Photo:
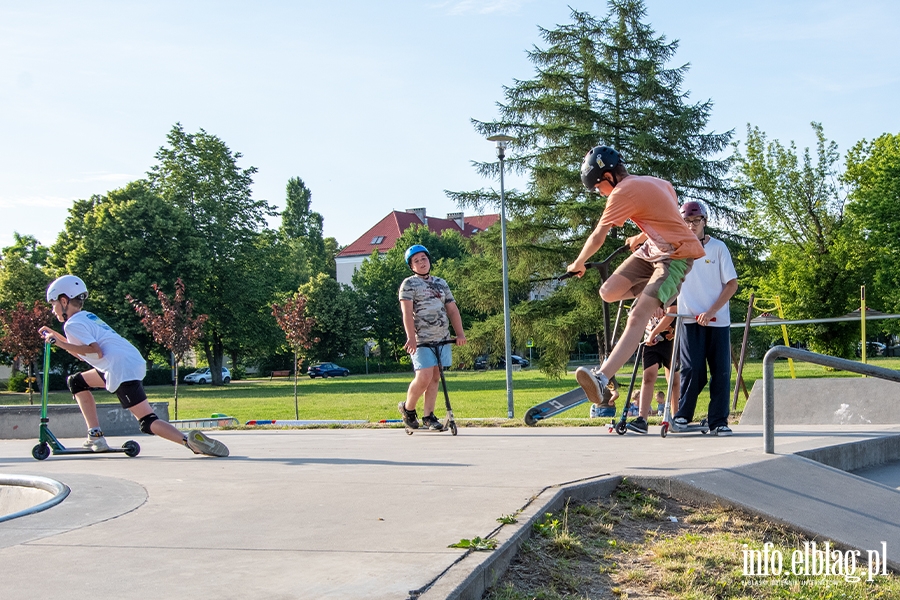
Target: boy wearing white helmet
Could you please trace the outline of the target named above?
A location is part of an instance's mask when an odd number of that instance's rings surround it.
[[[405,254],[405,260],[414,274],[403,281],[399,290],[399,297],[403,319],[403,323],[407,338],[404,348],[411,355],[415,376],[408,389],[406,400],[399,403],[398,408],[405,425],[413,429],[418,428],[419,424],[415,408],[419,398],[424,395],[423,417],[422,424],[431,429],[441,429],[442,425],[433,413],[441,377],[434,351],[420,344],[439,342],[449,339],[449,325],[452,324],[456,337],[456,345],[466,344],[460,313],[448,284],[443,279],[431,276],[431,255],[424,246],[417,244],[408,248]],[[442,367],[449,367],[452,359],[450,345],[443,345],[440,352]]]
[[[195,453],[213,456],[228,456],[228,449],[221,443],[196,430],[184,435],[168,422],[158,419],[148,401],[142,385],[146,370],[146,363],[136,348],[95,315],[82,309],[88,293],[84,282],[75,275],[64,275],[51,283],[47,291],[47,300],[51,305],[53,314],[63,325],[64,336],[45,326],[39,329],[39,335],[95,368],[70,376],[66,382],[80,408],[88,428],[88,438],[83,445],[98,453],[109,449],[101,430],[92,389],[104,387],[118,398],[122,406],[130,411],[138,420],[142,433],[156,435],[187,447]]]

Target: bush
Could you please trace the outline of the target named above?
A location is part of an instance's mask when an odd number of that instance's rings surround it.
[[[147,372],[143,381],[143,385],[147,386],[164,385],[172,385],[172,371],[168,368],[150,368]],[[179,368],[179,377],[182,377],[182,370]]]
[[[12,374],[7,383],[7,390],[13,392],[25,392],[27,389],[27,376],[23,373],[20,372]]]
[[[380,361],[370,358],[368,362],[368,371],[370,374],[383,373],[412,372],[411,361],[407,355],[405,364],[391,361]],[[366,361],[364,357],[358,358],[345,357],[332,362],[349,369],[351,375],[366,374]],[[303,373],[305,373],[309,365],[304,363]],[[317,362],[312,362],[308,364],[318,364]]]

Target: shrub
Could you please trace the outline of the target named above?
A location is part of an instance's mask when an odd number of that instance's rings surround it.
[[[12,374],[7,383],[7,390],[13,392],[25,392],[27,389],[27,377],[24,373],[18,372],[13,374]]]

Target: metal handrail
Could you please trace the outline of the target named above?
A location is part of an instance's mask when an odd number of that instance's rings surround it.
[[[811,352],[795,348],[780,345],[774,347],[767,352],[763,359],[763,409],[764,431],[764,451],[768,454],[774,454],[774,421],[775,417],[774,404],[775,400],[774,369],[776,359],[782,357],[816,364],[900,383],[900,371],[893,370],[841,358]]]

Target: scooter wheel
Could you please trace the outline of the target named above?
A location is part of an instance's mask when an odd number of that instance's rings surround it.
[[[617,434],[621,435],[625,434],[627,430],[627,426],[626,423],[622,422],[617,422],[615,426],[615,430]]]
[[[455,422],[451,422],[449,425],[449,428],[453,436],[456,436],[458,431],[457,426]]]
[[[34,446],[32,450],[32,456],[37,460],[44,460],[50,456],[51,452],[49,445],[46,443],[41,443]]]
[[[406,431],[407,435],[413,435],[413,431],[411,429],[407,428]]]
[[[534,418],[537,413],[534,409],[529,409],[525,414],[524,421],[527,426],[534,426],[537,424],[537,420]]]
[[[664,422],[661,427],[660,434],[662,438],[666,437],[669,426],[669,422]]]
[[[126,455],[130,457],[134,457],[138,455],[141,449],[138,443],[132,440],[129,440],[123,444],[122,448],[123,448]]]

